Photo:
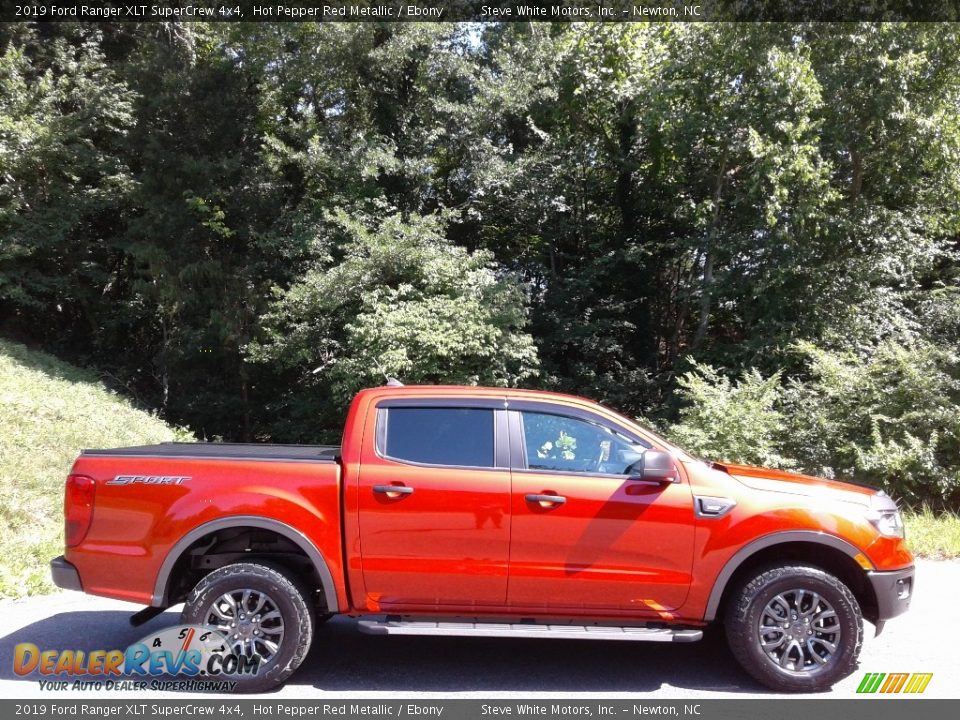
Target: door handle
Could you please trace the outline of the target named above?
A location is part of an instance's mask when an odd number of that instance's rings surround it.
[[[373,492],[376,493],[390,495],[409,495],[414,492],[414,488],[405,486],[389,485],[373,485]]]
[[[565,503],[567,499],[563,496],[544,494],[527,494],[525,497],[526,501],[532,503],[545,503],[557,505]]]

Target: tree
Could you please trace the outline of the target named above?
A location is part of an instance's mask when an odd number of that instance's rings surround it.
[[[443,221],[437,216],[389,216],[382,221],[368,218],[365,223],[342,212],[330,218],[345,238],[290,288],[279,292],[271,311],[264,317],[265,337],[249,346],[252,358],[293,369],[295,379],[284,393],[286,412],[314,418],[299,434],[312,437],[321,432],[340,433],[339,416],[354,393],[364,386],[382,384],[385,375],[393,375],[408,383],[452,383],[515,386],[536,376],[537,360],[531,337],[522,330],[526,324],[524,288],[516,279],[496,267],[487,251],[470,252],[448,242],[443,235]]]
[[[126,201],[135,185],[121,151],[133,120],[133,94],[111,66],[100,47],[101,32],[87,28],[66,28],[61,35],[19,25],[8,25],[0,36],[0,280],[0,305],[8,332],[30,335],[42,327],[52,346],[63,348],[62,337],[77,332],[88,338],[97,332],[101,290],[109,284],[109,267],[118,260],[116,247]]]

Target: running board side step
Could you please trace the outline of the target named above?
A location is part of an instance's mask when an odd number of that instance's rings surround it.
[[[669,642],[694,642],[702,639],[703,631],[698,629],[681,629],[587,625],[516,623],[421,621],[388,619],[383,621],[371,620],[361,620],[358,624],[360,632],[372,635],[412,635],[445,636],[523,638],[537,638]]]

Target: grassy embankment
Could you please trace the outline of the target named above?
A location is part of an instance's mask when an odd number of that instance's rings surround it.
[[[62,553],[62,503],[64,479],[80,449],[149,443],[174,439],[178,433],[150,414],[136,408],[128,401],[105,388],[92,373],[74,367],[45,354],[31,351],[21,345],[0,340],[0,536],[0,598],[12,598],[49,592],[55,589],[49,578],[48,560]]]
[[[933,559],[953,559],[960,558],[960,515],[953,513],[935,514],[927,508],[920,512],[906,512],[905,517],[906,533],[908,544],[916,555]]]

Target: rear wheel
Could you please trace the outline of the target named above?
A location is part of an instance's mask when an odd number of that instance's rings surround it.
[[[233,655],[249,658],[260,657],[256,674],[236,674],[224,679],[238,682],[236,689],[241,692],[252,692],[270,689],[285,681],[301,664],[310,647],[315,623],[313,613],[306,600],[309,595],[296,578],[289,576],[283,568],[254,562],[231,564],[218,569],[203,578],[188,596],[181,618],[182,623],[199,625],[216,630],[226,637]]]
[[[775,690],[791,692],[814,692],[826,689],[855,670],[863,639],[862,612],[851,591],[837,578],[817,568],[802,566],[772,567],[759,573],[743,585],[728,607],[725,623],[728,642],[736,658],[748,673],[765,685]]]

